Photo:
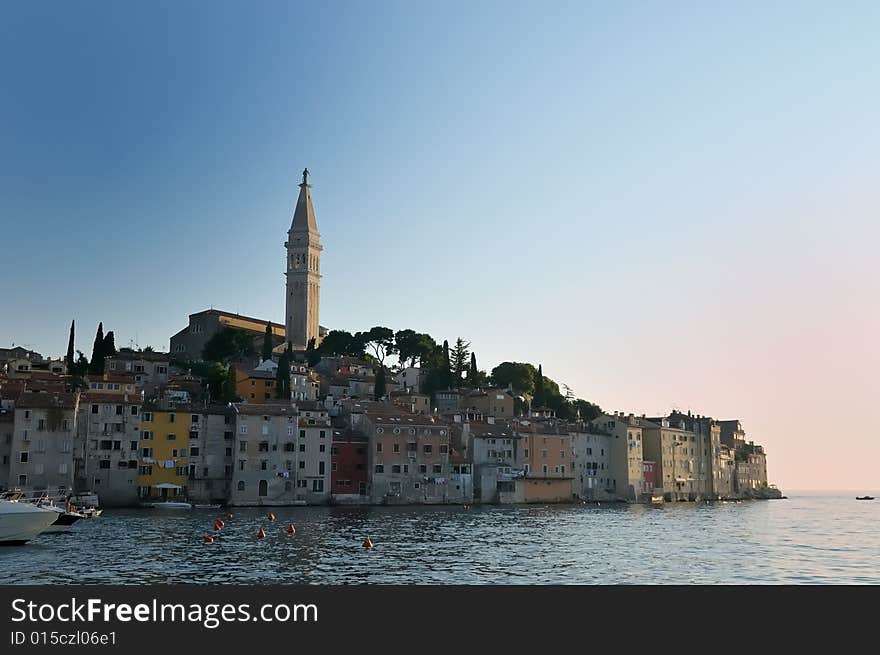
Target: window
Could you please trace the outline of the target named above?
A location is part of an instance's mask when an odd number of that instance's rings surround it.
[[[189,434],[189,438],[192,439],[198,439],[199,437],[199,433],[196,431],[190,431]]]
[[[408,442],[407,445],[407,451],[410,452],[417,452],[417,443],[415,442]]]
[[[115,415],[119,416],[123,415],[123,406],[121,405],[116,405],[115,410]]]
[[[176,440],[176,435],[174,434],[168,434],[167,436],[167,440],[170,441]]]
[[[306,431],[304,430],[300,430],[299,433],[299,437],[303,439],[306,437]]]
[[[29,452],[27,451],[21,451],[20,454],[20,463],[27,463],[29,460]]]
[[[286,442],[284,446],[284,451],[287,452],[294,452],[295,450],[295,444],[292,442]]]
[[[376,464],[378,465],[375,465],[374,472],[377,473],[384,473],[384,465],[380,464]]]
[[[231,457],[233,454],[233,449],[228,447],[225,450],[225,456],[227,457]]]
[[[392,465],[392,473],[396,473],[397,474],[401,473],[401,466],[399,465]]]
[[[153,414],[150,412],[144,412],[143,411],[141,420],[144,422],[152,422],[153,418]],[[93,413],[97,413],[96,409],[95,411],[94,409]],[[92,406],[95,407],[97,406]]]
[[[261,470],[267,470],[267,461],[265,460],[261,460]]]
[[[169,423],[175,423],[176,419],[176,414],[172,413],[169,413]]]
[[[442,466],[440,465],[434,465],[432,471],[433,469],[433,473],[441,473],[442,471]]]
[[[400,451],[400,444],[395,442],[393,445],[393,453],[399,453]]]
[[[376,445],[376,452],[379,453],[383,451],[382,448],[382,444],[381,442],[377,442]]]
[[[91,413],[94,414],[98,414],[98,405],[96,404],[92,404],[91,407]]]
[[[319,438],[325,438],[326,436],[326,432],[325,430],[321,430],[319,433]]]
[[[247,441],[240,441],[239,444],[239,452],[246,452],[247,450]]]
[[[198,456],[200,451],[198,447],[191,447],[189,453],[190,451],[190,456]]]
[[[152,457],[152,448],[146,447],[141,449],[141,453],[143,458],[147,458]]]
[[[242,492],[245,491],[245,482],[243,481],[239,481],[237,485],[237,490]]]
[[[103,450],[110,450],[112,447],[112,442],[109,440],[101,440],[100,443],[100,449]]]
[[[440,447],[440,454],[448,454],[448,444],[441,444]]]
[[[102,469],[109,469],[111,463],[109,459],[104,459],[106,460],[100,460],[99,463],[99,468]]]
[[[306,450],[306,444],[299,444],[299,452],[305,452]]]
[[[133,451],[137,450],[138,446],[138,442],[136,441],[130,441],[130,450]]]
[[[323,492],[323,485],[324,481],[320,479],[316,479],[312,481],[313,485],[312,486],[312,491],[315,492]]]
[[[244,423],[240,425],[239,432],[242,434],[247,434],[248,430],[248,427],[246,423]]]
[[[425,444],[423,448],[424,455],[425,454],[431,454],[432,452],[432,445],[430,444]]]
[[[319,447],[319,452],[325,452],[326,448],[326,445],[324,444],[320,444]]]
[[[269,446],[268,442],[264,441],[258,443],[258,452],[268,452],[269,448]]]
[[[132,405],[131,408],[131,415],[133,416],[137,416],[138,414],[138,408],[136,405]]]
[[[427,472],[427,466],[425,465],[420,465],[419,468],[419,472],[423,474]]]

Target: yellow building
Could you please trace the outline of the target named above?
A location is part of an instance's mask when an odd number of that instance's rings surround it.
[[[249,371],[240,367],[235,366],[236,392],[237,396],[247,403],[254,404],[277,403],[284,400],[276,398],[276,377],[274,371],[257,369]]]
[[[169,409],[162,409],[146,406],[141,414],[141,425],[138,479],[139,496],[143,499],[164,499],[185,498],[187,494],[187,482],[189,474],[189,444],[193,423],[198,421],[198,415],[191,412],[189,407],[179,406]]]

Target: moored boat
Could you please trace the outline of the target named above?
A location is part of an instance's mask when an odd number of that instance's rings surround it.
[[[187,502],[173,501],[160,501],[158,502],[145,502],[140,505],[143,507],[157,509],[191,509],[193,505]]]
[[[867,496],[857,497],[856,496],[856,500],[874,500],[874,497],[865,495]]]
[[[58,513],[47,508],[39,507],[31,503],[0,499],[0,545],[21,545],[37,536],[48,528],[58,517]]]

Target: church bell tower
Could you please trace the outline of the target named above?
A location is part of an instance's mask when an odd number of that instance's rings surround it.
[[[323,249],[317,227],[308,180],[309,172],[305,169],[292,222],[285,245],[287,253],[286,286],[286,312],[285,316],[286,340],[295,349],[305,349],[312,338],[318,343],[319,335],[320,254]]]

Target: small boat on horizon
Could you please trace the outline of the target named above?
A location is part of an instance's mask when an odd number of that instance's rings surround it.
[[[869,496],[865,495],[867,496],[856,497],[856,500],[874,500],[874,498],[873,496]]]
[[[161,501],[159,502],[148,502],[142,503],[142,507],[157,509],[192,509],[192,504],[187,502],[173,501]]]

